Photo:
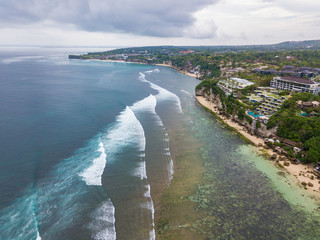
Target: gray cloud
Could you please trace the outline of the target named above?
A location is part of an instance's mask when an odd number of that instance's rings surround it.
[[[63,24],[72,24],[79,29],[90,31],[110,32],[119,33],[130,33],[145,36],[170,37],[179,37],[184,35],[185,29],[193,25],[195,21],[192,14],[205,7],[214,4],[220,0],[158,0],[154,1],[150,0],[2,0],[0,3],[0,27],[20,26],[46,21],[60,24],[63,28]]]

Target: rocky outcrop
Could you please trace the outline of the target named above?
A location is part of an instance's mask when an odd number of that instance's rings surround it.
[[[254,128],[254,134],[259,137],[263,138],[267,138],[271,136],[272,135],[276,135],[277,129],[277,127],[275,127],[271,129],[267,129],[267,127],[264,123],[260,123],[261,127],[257,128]]]

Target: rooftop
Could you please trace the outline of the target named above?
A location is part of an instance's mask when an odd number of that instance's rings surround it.
[[[248,85],[253,85],[254,83],[250,81],[244,79],[236,78],[231,78],[231,80],[235,81],[241,84]]]
[[[281,81],[282,80],[298,83],[307,84],[314,84],[316,83],[311,80],[306,78],[302,78],[290,76],[283,76],[285,77],[281,77]]]

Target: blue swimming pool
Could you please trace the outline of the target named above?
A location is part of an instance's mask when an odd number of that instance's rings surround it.
[[[260,117],[258,116],[262,116],[264,115],[254,114],[254,112],[250,111],[248,113],[249,115],[254,117],[255,118]]]

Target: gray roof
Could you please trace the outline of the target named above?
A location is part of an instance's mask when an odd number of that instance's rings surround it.
[[[290,76],[285,76],[280,78],[283,80],[297,83],[308,84],[313,84],[316,83],[311,80],[306,78],[302,78]]]
[[[290,69],[291,70],[296,68],[296,67],[289,65],[285,65],[287,66],[283,66],[283,69],[287,69],[285,70]]]

